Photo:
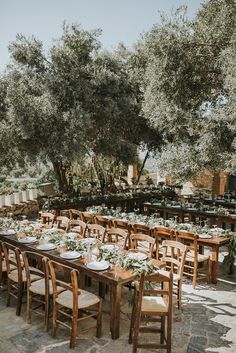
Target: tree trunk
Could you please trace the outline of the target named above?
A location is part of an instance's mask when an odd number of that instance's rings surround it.
[[[54,161],[52,162],[55,174],[58,184],[59,189],[62,193],[69,194],[73,192],[73,178],[71,170],[71,164],[68,162],[64,163],[61,161]]]
[[[102,195],[103,194],[105,193],[106,181],[103,171],[103,170],[100,165],[98,159],[96,155],[93,155],[92,160],[93,165],[100,185]]]
[[[140,180],[142,172],[144,168],[146,162],[149,156],[149,152],[147,150],[147,152],[144,159],[141,167],[139,171],[138,169],[137,184],[138,184]]]

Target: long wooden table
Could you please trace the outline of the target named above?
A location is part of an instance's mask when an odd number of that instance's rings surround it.
[[[210,239],[199,238],[198,241],[200,245],[210,247],[211,267],[211,282],[215,284],[217,283],[217,278],[219,270],[219,263],[218,265],[219,257],[219,251],[220,247],[221,247],[229,242],[229,237],[222,237],[218,236]],[[202,216],[208,217],[210,214],[202,212],[198,212],[193,210],[189,210],[178,207],[171,207],[159,205],[151,204],[147,203],[149,204],[145,204],[145,207],[149,215],[154,211],[163,211],[164,218],[168,218],[168,212],[174,214],[172,213],[177,213],[180,218],[183,222],[187,211],[189,215]],[[222,223],[224,221],[229,223],[232,222],[236,222],[236,218],[232,218],[229,216],[223,216],[222,214],[221,219]],[[211,216],[215,218],[220,216],[214,215]],[[190,222],[192,220],[190,216]],[[222,227],[225,224],[221,224]]]
[[[134,280],[136,276],[131,270],[125,270],[121,269],[119,272],[119,276],[120,277],[116,278],[114,269],[111,268],[107,270],[103,271],[95,271],[88,269],[84,263],[84,259],[68,260],[63,259],[59,256],[59,252],[57,250],[49,251],[41,251],[36,248],[37,244],[23,244],[18,242],[16,236],[0,236],[0,240],[19,248],[22,251],[30,250],[44,255],[53,260],[67,265],[78,270],[80,273],[80,277],[82,285],[83,287],[84,283],[84,277],[88,276],[96,280],[105,285],[108,285],[110,290],[110,330],[112,339],[116,339],[119,338],[120,326],[120,316],[121,294],[122,286]]]
[[[172,215],[177,215],[180,221],[183,222],[185,217],[189,217],[189,222],[194,222],[196,218],[205,219],[209,219],[211,224],[212,225],[216,224],[220,227],[225,229],[227,224],[231,225],[230,226],[232,231],[235,231],[236,220],[236,216],[224,215],[218,214],[211,211],[201,211],[196,209],[190,208],[186,208],[174,206],[167,206],[156,204],[144,203],[144,209],[148,215],[149,215],[155,212],[159,212],[164,219],[168,219]]]

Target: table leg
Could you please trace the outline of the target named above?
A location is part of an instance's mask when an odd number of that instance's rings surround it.
[[[211,282],[215,284],[217,283],[218,269],[218,264],[219,248],[218,246],[213,246],[211,252],[211,259],[212,263],[211,270]]]
[[[110,307],[111,305],[110,314],[110,327],[111,335],[112,339],[115,339],[119,338],[120,324],[120,313],[121,293],[121,285],[111,285],[110,288]]]

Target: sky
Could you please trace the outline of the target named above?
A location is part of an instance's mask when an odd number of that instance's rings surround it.
[[[6,65],[9,62],[8,43],[14,40],[18,32],[28,37],[33,35],[38,39],[42,41],[46,50],[50,47],[54,39],[59,38],[62,33],[62,26],[63,22],[80,24],[82,29],[89,30],[101,28],[102,32],[100,39],[104,48],[111,50],[115,49],[118,43],[122,42],[129,47],[138,39],[140,34],[150,29],[155,24],[159,22],[159,11],[163,11],[168,14],[171,14],[171,9],[175,9],[184,4],[188,5],[188,14],[190,18],[194,16],[204,0],[0,0],[0,72],[3,72]]]

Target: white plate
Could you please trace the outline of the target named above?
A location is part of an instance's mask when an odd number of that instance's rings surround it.
[[[34,237],[28,237],[26,238],[18,239],[18,242],[25,244],[33,243],[37,241],[38,240]]]
[[[36,249],[45,251],[48,250],[54,250],[56,248],[55,244],[49,243],[44,243],[46,244],[41,244],[36,247],[38,248]]]
[[[100,248],[103,250],[107,250],[110,251],[114,250],[112,251],[119,250],[119,246],[111,244],[104,244],[106,245],[102,245]]]
[[[66,251],[68,252],[61,253],[60,256],[61,257],[65,259],[76,259],[82,256],[81,255],[81,254],[76,251]]]
[[[79,240],[79,241],[85,244],[95,244],[97,240],[95,239],[97,238],[86,238]]]
[[[108,269],[110,265],[109,264],[109,263],[105,261],[97,262],[99,261],[95,261],[91,262],[87,264],[86,263],[86,267],[92,270],[99,271]]]
[[[137,260],[143,260],[147,259],[148,256],[147,255],[143,253],[138,253],[138,252],[136,253],[130,253],[126,256],[130,259]]]
[[[204,239],[210,239],[213,237],[209,234],[205,233],[201,234],[199,234],[199,238]]]
[[[8,229],[10,230],[4,230],[0,231],[0,235],[9,236],[7,235],[12,235],[16,234],[16,231],[12,229]]]

